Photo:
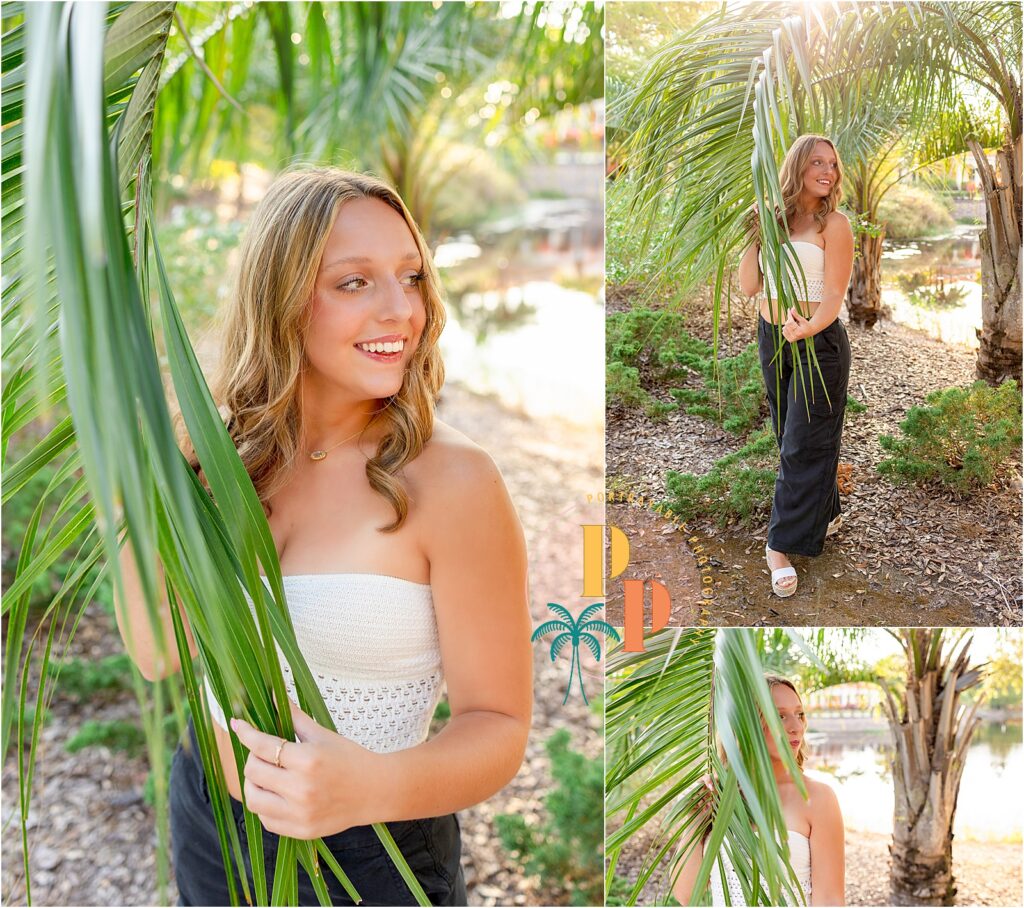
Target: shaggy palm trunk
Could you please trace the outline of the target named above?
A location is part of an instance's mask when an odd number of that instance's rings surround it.
[[[1021,217],[1022,185],[1021,136],[1015,142],[1006,144],[996,153],[996,165],[994,169],[976,140],[969,141],[980,175],[986,202],[986,229],[980,234],[982,289],[982,328],[978,334],[980,342],[976,370],[977,376],[995,385],[1010,376],[1021,382],[1022,369],[1021,280]]]
[[[956,889],[952,867],[953,825],[960,781],[970,740],[979,721],[975,715],[980,699],[969,708],[959,702],[961,693],[980,680],[980,669],[968,667],[966,644],[955,659],[942,658],[942,629],[905,630],[901,634],[908,659],[907,689],[900,706],[886,688],[886,711],[895,744],[891,767],[895,790],[893,840],[891,846],[891,905],[953,905]]]
[[[846,300],[850,321],[868,328],[872,327],[879,319],[881,311],[881,256],[884,231],[876,236],[861,232],[858,239],[858,253],[855,258],[850,287]]]

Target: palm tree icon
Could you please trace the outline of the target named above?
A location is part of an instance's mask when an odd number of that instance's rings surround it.
[[[536,628],[531,637],[531,643],[553,632],[558,632],[551,644],[550,655],[553,663],[567,642],[572,644],[572,662],[570,668],[569,681],[563,701],[563,705],[567,702],[575,672],[585,704],[589,703],[584,687],[578,650],[581,642],[588,648],[596,660],[601,659],[601,648],[595,633],[600,633],[612,637],[616,641],[620,640],[619,634],[611,625],[601,619],[590,619],[591,615],[603,608],[604,603],[591,604],[582,611],[578,619],[574,619],[568,609],[557,603],[548,603],[549,610],[559,617],[559,620],[546,621]]]

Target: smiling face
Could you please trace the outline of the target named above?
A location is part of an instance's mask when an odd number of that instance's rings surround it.
[[[381,199],[359,197],[343,204],[328,238],[314,286],[311,311],[305,338],[305,380],[311,392],[322,393],[336,403],[357,403],[389,397],[401,390],[404,374],[423,333],[426,317],[422,288],[424,264],[416,242],[402,215]]]
[[[777,709],[787,741],[795,758],[802,744],[807,725],[806,718],[800,697],[795,691],[786,685],[777,683],[770,686],[770,692]],[[771,735],[765,726],[765,738],[769,753],[773,760],[779,759],[779,752]]]
[[[835,151],[829,143],[820,141],[815,144],[803,173],[803,189],[810,197],[823,198],[829,195],[838,180],[839,170],[838,158]]]

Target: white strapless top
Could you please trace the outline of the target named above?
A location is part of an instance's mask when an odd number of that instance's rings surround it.
[[[375,752],[384,753],[405,749],[423,742],[441,693],[443,677],[438,636],[430,586],[386,575],[354,573],[283,576],[284,590],[298,645],[331,714],[338,733]],[[228,728],[222,705],[218,703],[207,678],[205,685],[211,717],[223,727]],[[279,644],[277,650],[289,698],[298,703],[294,679]]]
[[[729,896],[726,900],[721,873],[717,862],[713,867],[710,875],[712,906],[743,906],[747,904],[738,878],[726,852],[722,850],[720,854]],[[791,864],[805,896],[804,904],[809,904],[811,896],[811,866],[810,845],[808,837],[792,830],[787,830]]]
[[[798,269],[792,276],[797,299],[812,302],[821,302],[824,289],[824,266],[825,250],[810,241],[790,241],[803,270],[803,281]],[[759,263],[765,278],[765,289],[772,299],[777,299],[776,287],[773,278],[765,269],[759,251]]]

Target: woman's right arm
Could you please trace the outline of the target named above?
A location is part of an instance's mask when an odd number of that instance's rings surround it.
[[[673,894],[680,905],[687,905],[691,903],[696,876],[704,856],[704,841],[702,838],[692,849],[690,853],[683,862],[678,875],[673,885]],[[706,776],[701,779],[699,784],[703,786],[704,794],[699,801],[699,805],[684,830],[681,839],[685,846],[693,832],[695,826],[704,826],[712,820],[713,789],[710,777]]]
[[[762,274],[758,260],[759,244],[755,242],[748,246],[740,262],[738,274],[740,288],[743,294],[750,298],[762,290]]]
[[[115,613],[117,624],[128,653],[147,681],[158,681],[177,673],[182,668],[175,640],[172,617],[164,589],[163,566],[156,564],[157,585],[159,593],[158,612],[166,648],[162,653],[155,635],[143,597],[140,577],[130,544],[123,543],[119,559],[124,589],[124,600],[115,594]],[[188,619],[178,606],[192,659],[197,655],[198,651]]]
[[[673,885],[673,895],[680,905],[686,906],[691,903],[693,888],[698,870],[703,859],[703,842],[699,842],[683,862],[680,872]]]

